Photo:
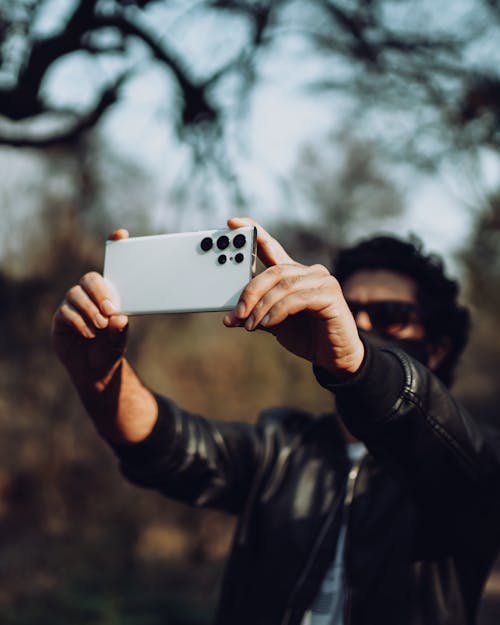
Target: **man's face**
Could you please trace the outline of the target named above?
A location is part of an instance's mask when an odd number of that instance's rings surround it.
[[[359,270],[346,279],[343,285],[343,293],[350,307],[359,329],[376,334],[389,344],[391,340],[402,341],[401,345],[404,346],[405,341],[421,348],[422,356],[418,358],[430,366],[427,350],[425,329],[421,319],[417,298],[417,284],[412,278],[394,271],[378,270]]]

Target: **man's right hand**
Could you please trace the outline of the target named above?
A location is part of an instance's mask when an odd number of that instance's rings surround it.
[[[128,320],[126,316],[118,314],[104,279],[100,274],[93,272],[84,275],[78,284],[69,289],[63,301],[53,317],[52,334],[53,347],[60,360],[64,364],[78,388],[82,390],[94,388],[100,392],[109,381],[125,353]]]
[[[101,274],[92,272],[84,275],[79,284],[71,287],[53,317],[52,342],[56,353],[69,372],[83,402],[101,435],[113,443],[127,444],[139,442],[148,436],[157,420],[158,408],[154,395],[142,383],[135,372],[125,358],[127,337],[128,317],[118,313],[109,288]],[[121,239],[129,236],[126,230],[118,230],[111,235],[110,239]]]
[[[83,392],[102,391],[109,382],[120,363],[125,353],[128,322],[128,318],[124,315],[117,314],[117,309],[110,291],[103,277],[94,271],[84,275],[78,284],[69,289],[63,301],[53,316],[52,339],[54,350],[69,372],[78,389]],[[127,230],[117,230],[109,237],[115,239],[128,238]]]

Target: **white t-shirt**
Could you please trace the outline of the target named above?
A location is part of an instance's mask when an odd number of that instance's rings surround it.
[[[305,613],[301,625],[343,625],[343,615],[345,590],[344,569],[344,554],[346,531],[346,526],[342,525],[340,529],[336,549],[332,563],[326,573],[318,593],[310,609]],[[361,443],[352,443],[347,446],[347,453],[351,463],[359,461],[366,454],[366,447]]]

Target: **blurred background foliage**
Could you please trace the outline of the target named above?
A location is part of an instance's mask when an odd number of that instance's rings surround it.
[[[403,162],[407,176],[434,175],[444,166],[454,168],[458,179],[474,180],[474,194],[464,183],[456,203],[470,227],[450,259],[464,286],[464,299],[474,310],[474,330],[457,379],[456,394],[478,417],[496,426],[499,396],[500,191],[496,155],[500,134],[499,3],[489,0],[454,0],[447,9],[428,0],[184,0],[0,0],[0,456],[0,622],[10,625],[74,624],[91,625],[195,625],[209,622],[234,521],[216,512],[194,511],[123,482],[111,452],[98,440],[50,346],[50,318],[66,291],[84,272],[101,268],[107,232],[123,224],[134,234],[222,225],[230,214],[248,213],[263,221],[299,261],[328,263],[338,247],[372,231],[399,230],[409,203],[409,189],[397,174]],[[148,384],[197,412],[219,418],[253,421],[262,407],[288,403],[316,412],[331,410],[331,397],[313,382],[309,365],[285,353],[269,335],[224,329],[219,314],[163,316],[131,319],[130,358]],[[303,103],[290,118],[290,134],[305,126],[286,171],[275,171],[261,154],[255,158],[254,135],[272,130],[272,119],[262,131],[255,127],[256,103],[271,83],[281,85],[289,100],[263,104],[285,118],[298,100]],[[331,129],[319,132],[305,112],[310,105],[331,121]],[[493,582],[481,624],[498,622]],[[418,232],[424,240],[434,223],[422,223]]]

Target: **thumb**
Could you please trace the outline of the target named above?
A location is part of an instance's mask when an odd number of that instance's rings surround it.
[[[258,257],[266,267],[268,267],[279,264],[298,264],[289,255],[280,243],[275,239],[257,222],[253,219],[248,217],[237,217],[228,219],[227,223],[230,228],[237,228],[245,226],[252,226],[256,228],[257,232],[257,249]]]
[[[120,228],[110,233],[108,237],[108,240],[118,240],[125,239],[129,237],[129,233],[126,229],[122,228]]]

